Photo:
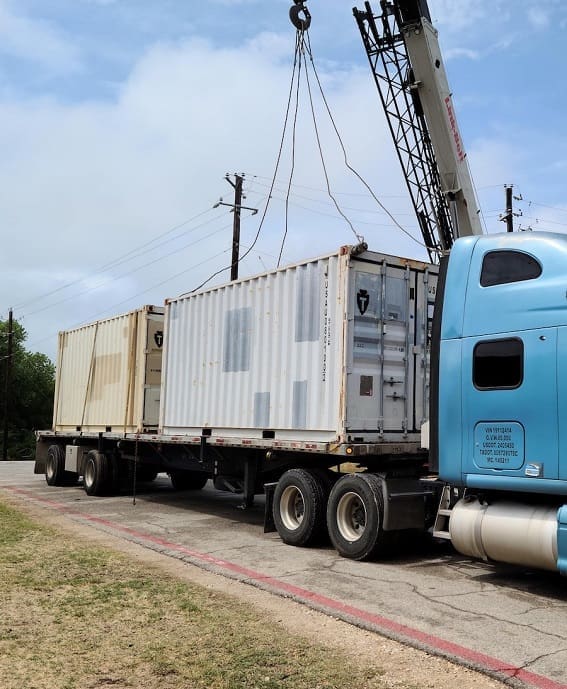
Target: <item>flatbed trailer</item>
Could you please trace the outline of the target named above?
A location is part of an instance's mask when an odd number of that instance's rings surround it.
[[[427,521],[431,526],[442,486],[426,474],[427,453],[414,443],[334,443],[265,439],[240,437],[174,436],[157,433],[68,432],[42,431],[37,433],[36,473],[45,473],[48,485],[76,485],[81,476],[87,494],[99,496],[133,489],[135,482],[151,480],[160,472],[168,473],[176,490],[200,490],[210,479],[217,489],[242,494],[242,508],[252,507],[256,495],[265,494],[265,532],[277,530],[287,544],[305,546],[319,542],[327,528],[327,503],[331,489],[340,478],[355,471],[380,479],[381,501],[385,507],[379,532],[398,532],[408,530],[423,530]],[[367,558],[371,552],[354,554],[357,559]],[[364,529],[364,522],[360,517],[357,528]]]

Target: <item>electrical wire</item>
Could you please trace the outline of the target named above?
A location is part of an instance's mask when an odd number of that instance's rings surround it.
[[[365,198],[369,197],[367,193],[354,192],[334,191],[335,195],[346,196],[361,197]],[[325,189],[294,183],[292,186],[299,188],[323,193],[327,193]],[[248,178],[269,180],[272,178],[251,173],[245,173]],[[388,198],[407,199],[407,195],[382,195],[382,198]],[[286,180],[275,180],[284,183]],[[263,186],[268,186],[264,184]]]
[[[326,200],[313,198],[313,197],[302,194],[293,193],[290,195],[294,198],[301,199],[314,203],[327,206],[334,207],[334,203]],[[342,208],[349,211],[383,216],[387,214],[381,210],[366,209],[348,206],[343,205]],[[414,213],[400,211],[396,213],[399,215],[415,217]],[[257,192],[248,190],[247,195],[259,195],[263,192]],[[285,189],[282,189],[276,186],[275,190],[280,193],[285,193]],[[256,183],[266,188],[268,185],[262,183]],[[325,193],[328,193],[324,190],[319,190]],[[333,193],[337,196],[337,191]],[[363,195],[368,198],[367,194]]]
[[[189,272],[229,252],[232,249],[228,248],[206,259],[201,260],[197,263],[192,265],[160,282],[154,284],[138,293],[131,295],[127,298],[119,302],[113,304],[100,311],[91,314],[88,319],[78,322],[65,329],[68,330],[80,327],[83,325],[91,323],[96,319],[105,314],[136,299],[145,294],[166,284],[171,281],[176,279]],[[50,340],[56,336],[58,331],[55,331],[39,340],[35,340],[29,347],[34,348],[43,343]]]
[[[342,219],[340,215],[325,212],[294,202],[290,201],[290,205],[320,216],[325,217],[332,218],[336,220]],[[356,223],[358,225],[363,225],[373,227],[379,227],[390,228],[392,227],[391,223],[386,224],[382,223],[358,220],[357,218]],[[272,195],[272,200],[279,201],[283,203],[285,202],[285,198],[276,195]]]
[[[26,314],[22,317],[28,317],[45,311],[77,298],[91,292],[106,286],[118,280],[121,280],[130,275],[150,266],[198,243],[224,231],[232,225],[228,224],[212,232],[207,235],[174,250],[133,269],[121,275],[102,282],[94,286],[77,293],[69,296],[57,302],[48,305]]]
[[[126,261],[127,257],[131,256],[135,258],[132,254],[136,254],[140,249],[143,249],[153,244],[160,239],[188,224],[198,219],[213,210],[211,207],[200,213],[186,220],[163,232],[153,239],[148,241],[136,248],[131,250],[96,269],[86,277],[94,276]],[[20,310],[26,306],[37,301],[40,301],[59,292],[83,281],[85,277],[85,275],[64,285],[15,305],[14,309]],[[188,231],[193,231],[208,223],[204,223]],[[167,241],[173,241],[173,239]]]

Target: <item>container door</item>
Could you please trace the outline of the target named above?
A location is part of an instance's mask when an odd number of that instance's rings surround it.
[[[147,325],[146,366],[144,384],[144,414],[143,425],[146,427],[157,427],[159,418],[160,393],[161,383],[163,341],[163,316],[154,316],[150,314],[147,319]]]
[[[367,430],[379,434],[391,432],[406,432],[413,423],[413,406],[415,277],[408,269],[380,264],[368,264],[350,274],[350,339],[352,351],[347,372],[347,431],[355,437]]]
[[[415,381],[414,428],[419,431],[423,423],[429,419],[430,375],[430,358],[432,325],[438,277],[436,273],[426,270],[425,272],[416,274],[415,326]]]

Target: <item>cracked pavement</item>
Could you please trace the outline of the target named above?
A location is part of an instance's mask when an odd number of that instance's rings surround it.
[[[472,561],[454,553],[447,545],[424,541],[407,543],[399,553],[382,562],[360,563],[340,558],[330,546],[311,549],[292,548],[284,545],[276,534],[263,534],[263,499],[249,511],[238,510],[241,498],[213,490],[209,485],[201,492],[174,493],[166,475],[160,475],[149,490],[137,490],[135,506],[128,495],[100,498],[87,497],[81,487],[61,488],[47,487],[43,476],[34,476],[32,462],[0,463],[0,489],[13,496],[12,487],[26,492],[17,499],[58,502],[70,520],[81,520],[81,515],[90,515],[101,521],[89,523],[95,528],[138,542],[134,532],[151,535],[156,540],[150,545],[142,540],[142,545],[195,564],[190,551],[211,556],[210,571],[219,570],[218,563],[224,561],[237,564],[244,572],[234,578],[260,585],[245,575],[244,567],[262,575],[343,603],[499,660],[513,668],[524,669],[567,687],[567,581],[555,574]],[[186,548],[186,552],[158,543],[159,539]],[[113,529],[112,524],[131,529],[133,533]],[[39,506],[54,510],[44,501]]]

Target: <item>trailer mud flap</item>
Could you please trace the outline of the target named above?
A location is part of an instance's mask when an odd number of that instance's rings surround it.
[[[264,533],[272,533],[276,531],[275,523],[273,517],[273,505],[275,489],[278,484],[276,482],[264,484],[265,502],[264,525]]]

